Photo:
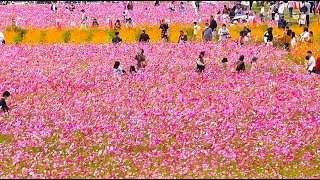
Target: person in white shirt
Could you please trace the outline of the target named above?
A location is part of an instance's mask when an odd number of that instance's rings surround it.
[[[282,15],[284,15],[284,9],[285,7],[283,2],[280,2],[280,5],[278,9],[278,13]]]
[[[305,12],[302,12],[302,14],[299,14],[298,24],[301,26],[305,26],[306,24],[306,16]]]
[[[223,14],[222,16],[222,20],[223,18],[222,24],[228,24],[230,21],[229,15],[227,14]]]
[[[293,47],[296,45],[296,41],[295,32],[292,32],[292,39],[290,43],[292,48]]]
[[[264,21],[265,12],[264,5],[262,4],[260,12],[260,18],[261,22],[265,22]]]
[[[131,18],[130,17],[126,23],[126,27],[131,28],[135,25],[134,24]]]
[[[222,24],[222,26],[218,31],[219,37],[219,41],[227,41],[228,39],[229,36],[230,38],[230,33],[228,29],[226,28],[226,24]]]
[[[120,66],[120,62],[118,61],[117,60],[114,64],[113,71],[113,75],[115,75],[115,76],[120,74],[122,74],[120,75],[125,74],[125,72]]]
[[[221,11],[218,11],[214,18],[214,19],[217,23],[220,22],[221,15]]]
[[[276,12],[274,19],[277,23],[278,22],[280,18],[280,15],[277,13]]]
[[[198,9],[196,5],[196,2],[195,1],[191,1],[191,4],[194,9],[196,15],[198,15]]]
[[[308,60],[307,67],[309,73],[312,74],[310,73],[315,72],[315,67],[316,63],[315,59],[312,55],[312,52],[310,51],[307,52],[306,60]]]
[[[308,27],[305,27],[304,30],[305,31],[300,34],[300,40],[301,42],[305,42],[309,37],[309,34]]]
[[[193,40],[196,41],[200,40],[200,30],[201,28],[197,23],[196,19],[194,22],[194,29],[193,36]]]
[[[0,44],[5,44],[5,39],[4,35],[0,30]]]
[[[128,22],[130,17],[128,9],[124,9],[126,10],[123,12],[123,15],[125,22]]]
[[[173,2],[169,2],[168,7],[168,9],[172,10],[170,11],[175,11],[175,3],[174,5],[175,1],[171,1]]]
[[[57,5],[54,3],[52,3],[51,8],[52,11],[57,11]]]
[[[82,14],[81,24],[80,28],[86,28],[87,22],[87,18],[86,13],[84,9],[83,9],[80,11],[84,14]]]

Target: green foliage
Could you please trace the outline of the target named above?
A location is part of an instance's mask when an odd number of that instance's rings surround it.
[[[185,28],[185,33],[187,36],[188,38],[188,42],[190,40],[193,35],[193,29],[191,28],[187,28],[186,30]]]
[[[88,44],[89,43],[92,41],[93,37],[93,30],[92,29],[88,29],[87,32],[87,36],[85,40]],[[96,30],[95,29],[95,31],[96,31]]]
[[[107,42],[111,42],[113,37],[115,36],[115,32],[117,31],[114,30],[106,30],[106,32],[108,39],[107,37]]]
[[[14,26],[13,31],[17,33],[17,35],[14,40],[14,42],[20,44],[22,41],[24,37],[27,32],[27,30],[22,28],[16,27],[15,28]]]
[[[45,39],[47,31],[45,30],[43,31],[41,31],[41,33],[40,42],[43,43],[45,42]]]
[[[63,41],[64,43],[68,43],[70,41],[71,35],[71,30],[67,29],[69,30],[64,30],[63,33],[62,37],[63,35]]]

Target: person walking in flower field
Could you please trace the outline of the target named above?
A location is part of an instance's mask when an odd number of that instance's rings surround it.
[[[194,24],[193,39],[193,41],[199,41],[200,39],[200,31],[201,27],[198,25],[196,20],[195,19]]]
[[[165,41],[166,42],[168,42],[169,38],[169,28],[168,24],[164,18],[162,21],[162,24],[160,25],[161,35],[161,39]]]
[[[206,26],[202,31],[202,41],[205,42],[211,42],[212,40],[212,30],[209,26],[209,23],[205,23],[205,27]]]
[[[216,33],[217,23],[213,16],[214,15],[211,15],[210,20],[210,26],[209,26],[212,30],[212,34],[213,38],[216,38]]]
[[[82,13],[81,24],[80,28],[83,29],[81,28],[86,28],[87,24],[87,17],[86,13],[84,9],[81,10]]]
[[[222,26],[218,31],[219,37],[219,41],[227,41],[230,36],[230,32],[229,31],[226,27],[226,24],[222,24]]]

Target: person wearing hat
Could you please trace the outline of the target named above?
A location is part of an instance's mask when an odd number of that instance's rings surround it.
[[[212,29],[209,27],[209,23],[205,23],[205,27],[202,31],[202,41],[205,42],[211,42],[212,40]]]
[[[199,32],[201,28],[198,24],[196,20],[194,20],[194,29],[193,27],[194,30],[193,35],[193,39],[194,41],[198,41],[200,39],[199,35],[200,37],[200,33]]]
[[[144,29],[142,29],[142,33],[139,38],[139,42],[149,42],[150,38],[148,34],[146,34],[146,30]]]
[[[285,20],[283,15],[281,15],[281,17],[278,22],[278,28],[283,28],[284,29],[287,25],[288,24],[286,20]]]
[[[200,73],[204,71],[206,64],[204,60],[204,57],[205,53],[206,52],[202,51],[197,59],[196,64],[197,64],[196,67],[196,71]]]

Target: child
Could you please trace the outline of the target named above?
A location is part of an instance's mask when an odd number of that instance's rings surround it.
[[[8,113],[9,116],[9,109],[7,105],[5,100],[10,96],[10,92],[6,91],[3,93],[3,98],[1,98],[0,103],[1,108],[3,111]]]
[[[300,26],[305,26],[306,22],[306,15],[303,11],[302,15],[300,12],[298,22]]]

